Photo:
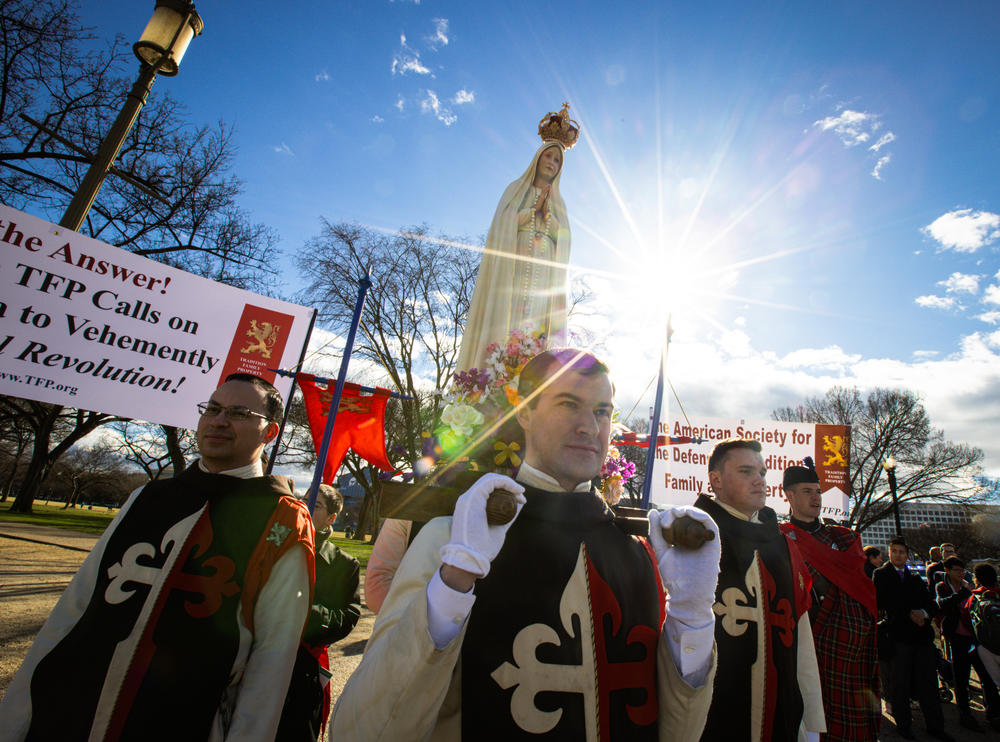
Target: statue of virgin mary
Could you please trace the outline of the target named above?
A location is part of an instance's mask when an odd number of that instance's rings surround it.
[[[506,188],[496,210],[488,235],[478,274],[457,364],[458,371],[484,367],[487,348],[493,343],[505,343],[514,330],[544,333],[547,347],[565,343],[567,281],[566,268],[570,254],[570,233],[566,208],[559,191],[564,152],[577,140],[578,129],[569,118],[567,103],[559,114],[551,114],[541,121],[539,131],[543,141],[525,172]]]

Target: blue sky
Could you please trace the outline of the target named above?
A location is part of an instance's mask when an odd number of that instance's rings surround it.
[[[537,145],[536,122],[568,100],[585,136],[566,158],[561,185],[573,232],[572,265],[597,292],[592,315],[579,320],[617,372],[620,404],[631,408],[654,374],[664,312],[672,310],[675,328],[668,373],[686,409],[697,414],[757,418],[836,384],[904,386],[921,392],[933,420],[949,437],[985,448],[987,473],[1000,476],[1000,160],[1000,23],[994,2],[770,3],[456,3],[437,0],[285,3],[221,0],[198,4],[206,29],[189,50],[178,77],[156,82],[189,107],[193,121],[235,123],[246,209],[279,232],[288,261],[318,229],[320,217],[391,229],[427,222],[433,231],[473,239],[486,232],[502,188],[523,171]],[[82,9],[84,22],[135,40],[154,3],[105,0]],[[285,289],[296,289],[295,273],[287,270]]]

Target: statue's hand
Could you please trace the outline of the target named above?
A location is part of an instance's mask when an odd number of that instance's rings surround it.
[[[544,214],[548,212],[548,203],[551,190],[551,185],[547,184],[542,188],[535,205],[535,211],[539,214]]]

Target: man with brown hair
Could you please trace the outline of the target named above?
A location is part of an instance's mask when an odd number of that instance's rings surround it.
[[[699,739],[711,694],[714,620],[711,611],[718,568],[718,538],[696,551],[683,551],[665,543],[660,529],[685,512],[714,530],[710,517],[687,507],[650,515],[651,544],[623,532],[590,481],[599,474],[608,450],[614,401],[607,367],[588,352],[569,349],[543,352],[525,366],[520,376],[517,419],[525,434],[524,458],[515,480],[492,473],[479,478],[458,500],[453,517],[434,519],[422,528],[405,555],[380,612],[360,666],[348,682],[331,718],[331,736],[340,742],[389,740],[608,740],[692,742]],[[490,493],[497,487],[517,496],[517,518],[506,525],[488,525],[485,507]]]
[[[154,481],[131,496],[85,560],[43,626],[0,705],[0,724],[5,740],[82,738],[99,739],[171,739],[175,740],[272,739],[277,728],[286,688],[307,614],[312,585],[313,529],[307,509],[293,497],[290,479],[263,475],[260,456],[277,434],[282,399],[272,384],[242,373],[228,377],[199,408],[197,438],[201,459],[173,478]]]
[[[937,606],[924,581],[915,573],[907,569],[908,547],[902,536],[896,536],[889,543],[889,561],[873,573],[878,607],[887,631],[888,642],[884,645],[892,656],[881,656],[879,661],[885,661],[891,677],[890,688],[892,714],[901,737],[910,740],[916,739],[912,730],[911,697],[919,702],[928,733],[933,737],[944,742],[952,742],[952,737],[945,731],[943,715],[938,694],[934,627],[931,620],[937,612]]]
[[[701,494],[695,505],[709,514],[718,525],[722,543],[721,569],[714,608],[719,662],[713,701],[702,738],[706,742],[733,738],[755,742],[796,742],[802,729],[813,734],[826,730],[812,634],[807,616],[810,576],[798,550],[780,532],[774,511],[765,506],[767,489],[760,442],[748,439],[730,439],[716,444],[708,463],[710,485],[715,497]]]

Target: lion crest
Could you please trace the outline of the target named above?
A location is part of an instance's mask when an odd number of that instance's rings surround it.
[[[842,465],[846,466],[847,462],[844,454],[848,441],[847,436],[833,435],[835,436],[829,436],[823,435],[823,452],[829,455],[824,459],[823,466],[829,466]]]
[[[269,322],[262,322],[259,326],[255,320],[251,319],[250,328],[245,334],[253,341],[249,343],[239,351],[244,354],[253,353],[259,353],[263,359],[270,359],[271,355],[271,350],[274,346],[278,338],[280,327]]]

